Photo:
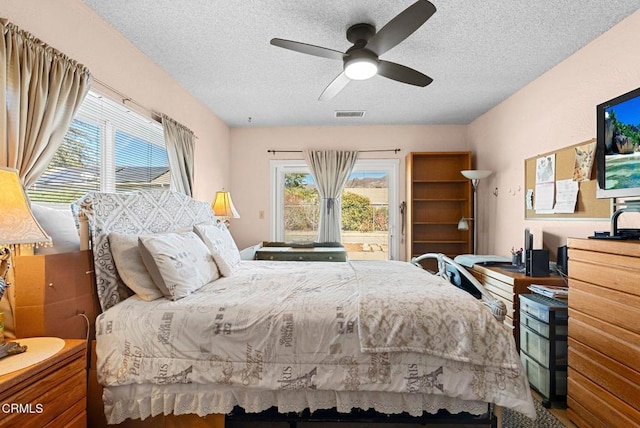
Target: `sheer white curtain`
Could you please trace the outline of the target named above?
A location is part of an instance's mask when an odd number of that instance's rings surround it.
[[[318,233],[318,242],[341,242],[341,192],[348,179],[357,159],[358,151],[319,151],[303,150],[305,160],[315,181],[321,200]]]
[[[77,110],[89,89],[91,76],[87,68],[66,56],[5,19],[0,19],[0,29],[2,33],[0,46],[0,165],[18,170],[22,184],[26,188],[34,184],[47,167],[61,143]]]
[[[171,186],[172,190],[186,194],[188,196],[192,196],[193,181],[194,175],[194,154],[195,136],[193,132],[184,126],[174,120],[163,114],[162,121],[165,141],[171,173]]]

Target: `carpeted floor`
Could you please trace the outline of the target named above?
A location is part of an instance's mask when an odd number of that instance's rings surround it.
[[[553,415],[536,400],[533,401],[536,407],[537,419],[533,421],[527,417],[517,412],[505,409],[503,415],[503,428],[564,428],[564,425]]]

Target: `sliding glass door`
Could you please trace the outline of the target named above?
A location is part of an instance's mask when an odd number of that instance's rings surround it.
[[[384,159],[380,160],[358,160],[342,192],[342,241],[351,259],[399,259],[396,221],[398,166],[400,162],[396,159]],[[272,221],[271,240],[293,242],[312,241],[316,240],[319,215],[319,196],[313,179],[304,161],[271,161],[272,191]]]

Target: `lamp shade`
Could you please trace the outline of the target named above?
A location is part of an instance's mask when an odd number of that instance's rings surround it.
[[[16,170],[4,168],[0,167],[0,246],[15,245],[47,245],[51,243],[51,239],[37,222],[32,213],[25,193]]]
[[[462,170],[461,172],[463,176],[464,176],[469,179],[474,180],[472,179],[478,180],[486,178],[492,174],[492,171],[488,170]]]
[[[230,192],[224,191],[217,191],[212,207],[215,215],[219,217],[236,218],[240,218],[240,217],[234,205],[231,197]]]
[[[458,230],[469,230],[468,218],[461,218],[459,221],[458,226]]]

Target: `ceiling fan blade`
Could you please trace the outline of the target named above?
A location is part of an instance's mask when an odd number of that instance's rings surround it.
[[[433,79],[411,68],[392,62],[381,60],[380,59],[378,67],[378,74],[387,78],[412,85],[424,87],[432,83]]]
[[[343,71],[327,86],[320,96],[318,100],[321,101],[327,101],[331,99],[336,95],[348,84],[350,80]]]
[[[332,59],[342,60],[345,54],[342,52],[318,46],[287,40],[277,38],[273,38],[270,42],[272,45],[287,49],[306,54],[316,56]]]
[[[379,56],[391,49],[408,37],[429,19],[436,11],[435,6],[430,2],[426,0],[419,0],[410,6],[390,21],[371,38],[365,47]]]

